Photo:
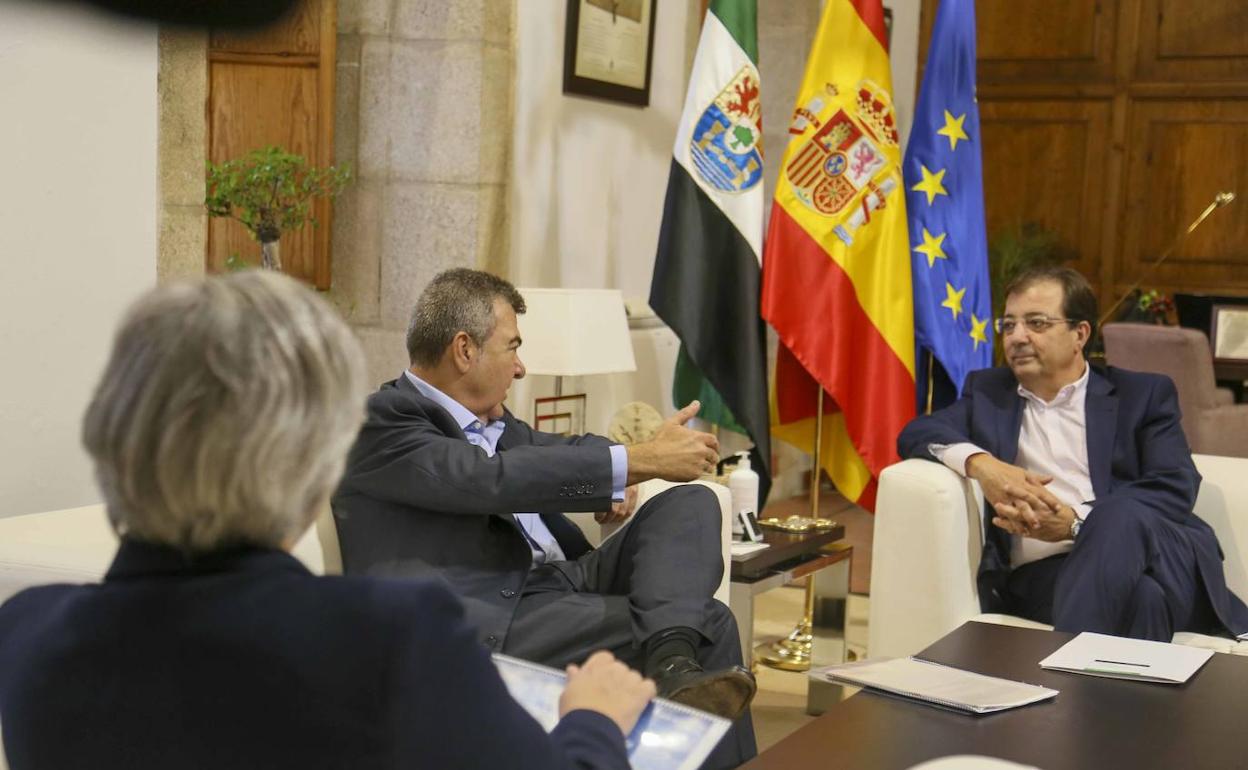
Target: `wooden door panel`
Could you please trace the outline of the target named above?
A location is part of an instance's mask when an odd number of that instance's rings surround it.
[[[214,61],[210,66],[210,161],[217,162],[242,157],[254,149],[276,144],[317,162],[318,75],[315,68],[259,65]],[[231,219],[213,218],[210,222],[208,266],[211,271],[221,270],[229,254],[237,252],[253,264],[258,262],[259,246],[239,223]],[[310,223],[299,231],[282,236],[281,255],[285,271],[306,280],[313,280],[315,263],[313,227]]]
[[[1125,283],[1142,273],[1210,202],[1217,192],[1225,190],[1239,193],[1242,199],[1215,213],[1153,273],[1149,284],[1175,288],[1248,291],[1248,215],[1242,195],[1248,192],[1248,99],[1198,101],[1148,100],[1135,103],[1130,121],[1123,238],[1118,273]]]
[[[293,5],[289,13],[272,25],[255,32],[243,32],[231,30],[213,30],[210,37],[210,48],[216,52],[235,52],[259,54],[277,54],[281,55],[304,54],[313,55],[319,53],[321,40],[321,9],[318,0],[308,0]]]
[[[305,157],[312,165],[323,167],[333,164],[333,131],[336,60],[336,0],[300,0],[286,17],[264,29],[246,33],[212,30],[209,48],[209,159],[215,162],[239,158],[260,147],[276,145]],[[319,226],[308,225],[281,238],[283,270],[327,290],[331,284],[330,251],[332,204],[322,198],[312,208]],[[208,271],[221,271],[228,255],[236,252],[253,263],[258,260],[259,247],[239,223],[217,218],[210,220],[207,256]]]
[[[1141,77],[1158,80],[1240,80],[1248,78],[1248,7],[1240,0],[1141,0],[1137,70]]]
[[[1100,214],[1104,205],[1107,141],[1111,112],[1109,102],[1098,100],[1048,100],[1044,101],[980,99],[986,217],[989,238],[1004,229],[1032,222],[1058,234],[1062,241],[1079,252],[1079,261],[1073,265],[1094,282],[1098,275],[1099,247],[1104,221]]]
[[[1115,49],[1115,36],[1120,0],[977,0],[976,5],[977,27],[977,68],[979,83],[1007,83],[1038,80],[1083,83],[1112,81]],[[921,45],[919,67],[923,68],[938,0],[924,0],[921,19]]]

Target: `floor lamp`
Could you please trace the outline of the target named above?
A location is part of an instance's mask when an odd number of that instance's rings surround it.
[[[585,392],[570,394],[563,393],[563,377],[636,371],[636,367],[623,297],[619,290],[554,288],[520,288],[527,307],[526,312],[517,318],[522,341],[521,356],[528,374],[555,376],[554,396],[534,398],[534,428],[548,432],[566,434],[584,434],[586,398]]]

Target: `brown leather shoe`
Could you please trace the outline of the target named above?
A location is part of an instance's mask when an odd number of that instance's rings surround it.
[[[706,671],[694,659],[684,656],[674,656],[662,664],[654,676],[659,696],[704,711],[732,720],[741,716],[748,707],[757,689],[755,677],[741,665],[717,671]]]

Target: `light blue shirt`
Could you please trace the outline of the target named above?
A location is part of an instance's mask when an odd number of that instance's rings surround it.
[[[406,377],[422,394],[446,410],[462,429],[468,441],[482,450],[491,458],[496,452],[498,442],[506,428],[503,420],[492,420],[484,424],[467,408],[440,390],[415,375],[409,370],[405,370]],[[533,557],[533,567],[548,561],[566,560],[565,555],[558,542],[537,513],[513,513],[529,542]],[[611,445],[610,449],[612,465],[613,500],[623,500],[627,477],[627,450],[622,445]]]

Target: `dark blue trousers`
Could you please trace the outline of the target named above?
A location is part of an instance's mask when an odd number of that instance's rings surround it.
[[[1056,630],[1070,632],[1087,631],[1168,642],[1176,631],[1222,632],[1222,626],[1213,610],[1197,553],[1210,545],[1199,540],[1214,537],[1207,528],[1193,528],[1151,511],[1133,500],[1117,499],[1100,502],[1088,518],[1070,552],[1018,567],[1009,576],[1007,604],[1011,613],[1054,625]],[[1217,579],[1221,582],[1221,566],[1219,562]]]

